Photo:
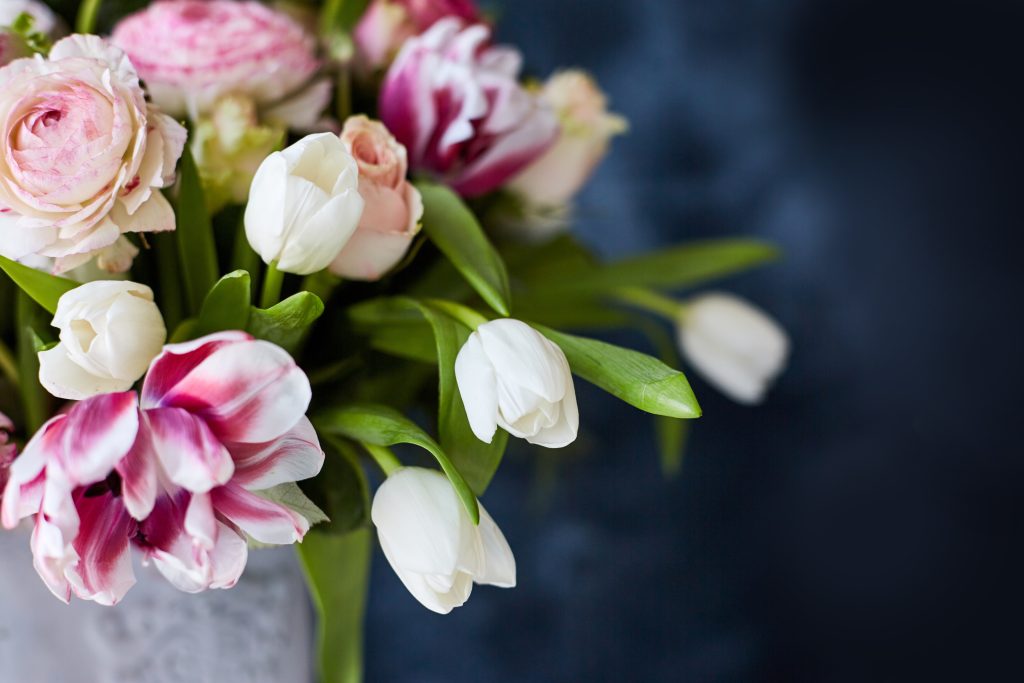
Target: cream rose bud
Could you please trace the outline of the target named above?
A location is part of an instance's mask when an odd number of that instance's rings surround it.
[[[363,211],[364,202],[358,190],[358,166],[337,135],[330,133],[321,133],[307,136],[284,150],[270,155],[262,162],[253,179],[244,218],[246,234],[250,244],[267,264],[275,263],[280,271],[305,275],[320,271],[332,263],[355,231]]]
[[[516,566],[512,551],[497,525],[481,505],[479,525],[474,525],[451,484],[443,474],[435,470],[407,466],[392,473],[374,495],[371,514],[383,552],[401,581],[419,602],[434,612],[445,614],[467,602],[475,583],[508,588],[516,586]]]
[[[771,381],[783,370],[788,355],[789,341],[785,332],[775,321],[741,298],[726,293],[709,293],[693,299],[684,307],[678,329],[681,350],[692,365],[706,380],[737,402],[751,404],[761,402]]]
[[[542,88],[540,96],[556,113],[561,124],[562,133],[557,142],[510,183],[510,187],[528,200],[531,204],[548,207],[557,207],[570,202],[587,181],[598,164],[606,154],[611,138],[626,131],[629,126],[624,118],[608,111],[607,98],[590,75],[580,70],[567,70],[552,75]]]
[[[405,147],[395,139],[381,122],[360,115],[351,117],[346,121],[341,136],[342,142],[355,159],[359,169],[359,192],[364,201],[363,213],[357,229],[330,267],[331,272],[348,279],[372,281],[380,278],[395,266],[405,256],[414,237],[419,230],[423,211],[423,203],[419,192],[407,179],[407,155]]]
[[[80,400],[100,394],[126,391],[145,373],[151,361],[160,353],[166,338],[166,329],[160,312],[153,300],[153,292],[147,286],[127,281],[94,281],[70,290],[60,298],[52,324],[60,330],[59,343],[53,348],[39,353],[41,383],[53,396],[73,400]]]
[[[512,319],[499,319],[481,325],[470,336],[456,358],[455,371],[458,386],[472,430],[481,441],[491,443],[498,425],[515,436],[544,447],[555,448],[564,447],[575,440],[578,432],[579,416],[572,376],[568,362],[562,349],[525,323]]]

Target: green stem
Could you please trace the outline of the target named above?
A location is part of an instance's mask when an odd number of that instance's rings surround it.
[[[489,319],[475,310],[463,305],[452,301],[439,299],[428,299],[426,301],[430,306],[439,310],[458,321],[470,329],[474,330],[481,325],[489,322]]]
[[[266,271],[263,284],[261,299],[261,308],[268,309],[280,301],[281,292],[283,284],[284,273],[277,268],[277,262],[275,261],[270,263]]]
[[[6,345],[1,339],[0,342],[0,373],[7,377],[15,387],[19,387],[19,375],[17,366],[17,362],[12,351]]]
[[[364,442],[362,445],[387,477],[399,469],[403,467],[402,463],[389,448]]]
[[[614,296],[617,300],[632,306],[664,317],[675,323],[679,320],[684,308],[680,302],[651,290],[638,287],[627,287],[617,290]]]
[[[336,84],[336,105],[338,120],[343,124],[352,113],[352,101],[351,70],[348,62],[340,64]]]
[[[90,34],[95,32],[95,27],[96,21],[101,4],[101,0],[83,0],[80,5],[76,18],[76,32],[83,34]]]
[[[343,282],[342,278],[332,274],[327,269],[304,277],[302,284],[302,290],[310,292],[316,295],[326,304],[336,288]]]

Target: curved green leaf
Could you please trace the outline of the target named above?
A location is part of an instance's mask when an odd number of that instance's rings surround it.
[[[203,303],[193,332],[197,337],[224,330],[245,330],[249,322],[251,303],[251,277],[247,271],[237,270],[221,278],[208,293]]]
[[[0,255],[0,268],[30,297],[50,313],[55,314],[59,298],[65,293],[77,287],[79,283],[69,279],[49,274],[24,265]]]
[[[303,291],[296,294],[267,309],[251,308],[248,323],[245,329],[256,337],[275,343],[291,353],[295,352],[305,338],[312,326],[324,311],[324,305],[320,298],[309,292]]]
[[[176,206],[176,236],[181,274],[189,305],[189,313],[194,314],[200,310],[207,292],[212,288],[218,279],[219,271],[213,230],[197,168],[187,143],[180,162],[180,176]]]

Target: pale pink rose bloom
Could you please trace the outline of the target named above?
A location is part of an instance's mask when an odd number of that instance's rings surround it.
[[[348,279],[371,281],[378,279],[394,267],[406,254],[413,238],[418,233],[423,212],[423,203],[419,192],[407,179],[407,153],[405,147],[396,140],[382,123],[357,115],[349,118],[345,123],[340,139],[357,162],[359,173],[358,190],[364,201],[364,209],[357,229],[330,267],[331,272]]]
[[[491,30],[483,24],[465,26],[457,19],[446,17],[423,34],[407,41],[388,71],[378,103],[382,122],[408,150],[410,166],[414,171],[429,171],[465,197],[477,196],[496,189],[546,151],[558,138],[559,128],[554,112],[518,83],[522,55],[512,48],[488,45]]]
[[[456,17],[468,23],[475,23],[481,21],[481,14],[474,0],[373,0],[359,21],[353,33],[359,63],[362,68],[372,70],[386,65],[394,56],[406,40],[427,30],[440,20],[447,17]]]
[[[114,29],[111,40],[126,51],[145,82],[153,100],[166,112],[194,119],[211,111],[215,102],[226,94],[248,96],[260,107],[270,106],[296,94],[308,85],[320,65],[315,55],[316,39],[287,15],[257,2],[236,2],[232,0],[166,0],[153,3],[143,10],[124,18]],[[309,101],[301,113],[316,120],[329,99],[329,87],[320,86],[312,92],[316,97],[311,114]]]
[[[104,604],[118,603],[135,581],[130,550],[134,545],[175,587],[190,592],[234,586],[247,561],[247,536],[264,544],[288,544],[301,540],[311,523],[298,512],[274,500],[274,492],[319,473],[324,457],[313,427],[303,415],[312,396],[307,378],[283,349],[240,332],[224,332],[183,344],[169,345],[150,367],[139,399],[134,392],[100,395],[75,404],[67,413],[53,418],[36,434],[12,465],[0,508],[0,520],[11,529],[24,517],[36,515],[32,544],[36,569],[50,590],[64,602],[73,595]]]
[[[626,131],[628,124],[624,118],[608,111],[607,98],[590,75],[580,70],[568,70],[554,74],[542,87],[541,96],[554,110],[560,119],[562,132],[558,142],[511,181],[509,186],[534,205],[546,207],[559,207],[571,201],[587,181],[606,154],[612,137]]]
[[[48,58],[19,59],[0,69],[0,119],[3,153],[0,157],[0,254],[13,259],[39,256],[56,258],[54,269],[60,273],[89,261],[97,251],[116,243],[123,233],[174,230],[176,220],[170,205],[158,189],[170,185],[187,135],[182,126],[147,103],[136,72],[123,52],[96,36],[73,35],[56,43]]]

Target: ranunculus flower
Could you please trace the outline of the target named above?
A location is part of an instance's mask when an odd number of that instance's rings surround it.
[[[427,30],[438,21],[447,17],[456,17],[468,23],[480,22],[481,16],[474,0],[373,0],[360,19],[353,33],[359,65],[365,70],[376,69],[385,65],[393,58],[406,40]]]
[[[325,458],[312,427],[304,416],[311,394],[308,380],[284,350],[240,332],[224,332],[183,344],[169,345],[153,363],[144,383],[141,400],[132,392],[100,395],[75,404],[67,413],[53,418],[35,435],[12,466],[0,508],[0,521],[11,529],[24,517],[36,515],[32,546],[37,571],[54,595],[67,602],[73,594],[103,604],[116,604],[135,582],[129,549],[134,545],[175,587],[190,592],[234,586],[246,565],[248,536],[264,544],[288,544],[301,540],[311,522],[286,504],[303,500],[294,482],[317,475]]]
[[[78,400],[99,394],[126,391],[145,373],[150,363],[160,352],[166,339],[165,325],[150,288],[144,285],[126,281],[94,281],[74,288],[60,297],[52,325],[60,330],[60,342],[55,347],[39,353],[40,383],[53,395],[61,398]]]
[[[575,440],[578,432],[579,416],[573,380],[568,362],[560,347],[523,322],[508,318],[494,320],[481,325],[474,331],[457,355],[455,366],[456,379],[472,430],[480,440],[491,443],[498,425],[515,436],[544,447],[555,448],[564,447]]]
[[[788,355],[789,343],[786,333],[775,321],[741,298],[725,293],[708,293],[694,298],[683,307],[678,327],[679,341],[682,352],[699,373],[713,385],[738,402],[752,404],[762,400],[771,382],[783,369]]]
[[[55,270],[62,272],[88,261],[96,251],[115,243],[123,233],[174,230],[174,211],[158,189],[170,184],[186,138],[184,127],[146,103],[137,74],[122,51],[95,36],[72,35],[55,44],[48,58],[20,59],[0,69],[0,113],[3,153],[0,157],[0,254],[16,260],[31,256],[56,257]]]
[[[490,28],[481,24],[465,26],[456,18],[439,20],[427,32],[406,42],[388,72],[379,98],[380,119],[408,150],[412,170],[430,172],[465,196],[478,196],[499,187],[545,152],[558,138],[558,123],[552,111],[518,83],[522,55],[512,48],[489,46]]]
[[[341,277],[357,280],[377,280],[395,266],[406,254],[413,238],[419,230],[423,211],[421,194],[407,179],[407,153],[405,148],[391,135],[383,124],[361,115],[348,118],[340,138],[357,162],[359,174],[358,190],[364,202],[364,209],[357,229],[331,265],[330,270]]]
[[[475,583],[509,588],[516,586],[516,568],[514,556],[499,528],[481,504],[479,525],[474,525],[451,484],[440,471],[407,466],[392,473],[379,488],[374,497],[371,514],[383,552],[399,578],[416,599],[433,612],[444,614],[466,603]]]
[[[270,155],[261,164],[253,180],[244,217],[246,235],[251,246],[267,264],[275,263],[280,271],[305,275],[324,270],[336,257],[359,225],[364,203],[358,190],[358,166],[338,136],[331,133],[322,133],[307,136],[284,150]]]
[[[308,85],[320,66],[315,54],[316,40],[288,15],[253,1],[237,2],[233,0],[166,0],[153,3],[144,9],[121,20],[113,31],[112,40],[126,51],[138,70],[154,101],[166,112],[195,119],[201,114],[209,112],[217,100],[226,94],[245,95],[261,107],[268,107],[297,94]],[[325,98],[313,114],[314,121],[327,103]],[[319,88],[318,93],[329,95],[329,91]]]
[[[560,207],[570,202],[583,186],[606,153],[612,137],[625,131],[629,125],[623,117],[610,113],[607,108],[607,98],[590,75],[580,70],[568,70],[554,74],[542,87],[541,96],[558,115],[561,125],[559,141],[509,183],[509,187],[524,197],[530,204],[546,207]]]

